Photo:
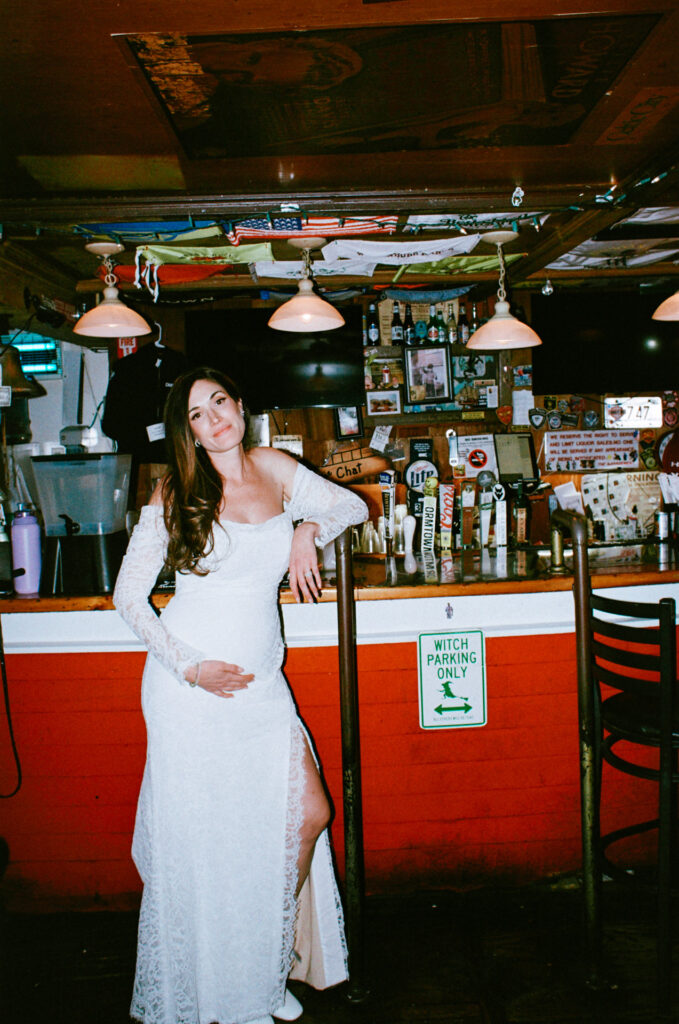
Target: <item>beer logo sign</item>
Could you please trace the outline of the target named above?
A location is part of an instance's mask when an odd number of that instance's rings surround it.
[[[407,486],[412,490],[423,491],[425,482],[429,476],[438,476],[438,472],[435,466],[431,461],[424,459],[419,459],[412,462],[406,467],[405,474],[405,481]]]

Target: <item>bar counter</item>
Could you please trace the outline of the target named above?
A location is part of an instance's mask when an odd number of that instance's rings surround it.
[[[550,569],[549,551],[542,547],[508,552],[499,559],[497,552],[473,550],[442,557],[436,554],[427,571],[421,554],[415,555],[416,567],[407,572],[404,556],[398,555],[390,560],[383,555],[354,555],[354,597],[357,602],[413,598],[570,591],[572,587],[571,556],[566,552],[566,573],[554,575]],[[657,544],[594,545],[589,552],[590,570],[596,588],[643,586],[679,582],[679,553],[671,550],[660,560]],[[43,595],[0,597],[0,613],[87,611],[113,610],[111,595]],[[334,570],[322,571],[323,583],[321,603],[336,602]],[[153,604],[159,609],[165,606],[174,595],[170,587],[153,592]],[[281,604],[295,604],[295,598],[284,583],[280,592]]]
[[[357,556],[354,560],[366,876],[368,892],[469,885],[488,881],[517,883],[577,869],[580,859],[578,722],[572,575],[550,575],[546,549],[501,554],[472,552],[411,568],[402,557]],[[2,888],[7,904],[19,908],[131,906],[138,900],[140,885],[130,857],[131,832],[145,753],[145,730],[138,696],[145,651],[114,610],[110,596],[54,597],[0,599],[13,722],[24,778],[19,794],[3,803],[2,834],[9,842],[11,859]],[[329,570],[319,603],[299,605],[284,588],[280,596],[287,649],[285,671],[301,714],[314,738],[336,814],[332,829],[341,874],[343,862],[342,795],[336,600],[333,572]],[[419,718],[418,639],[422,633],[469,630],[483,633],[488,720],[482,726],[424,729]],[[679,563],[653,545],[592,549],[591,568],[595,589],[611,588],[644,601],[679,595]],[[616,808],[645,813],[646,783],[619,777],[610,806],[615,828]],[[10,792],[17,777],[4,722],[0,747],[0,790]],[[152,596],[158,609],[171,599],[171,592]]]

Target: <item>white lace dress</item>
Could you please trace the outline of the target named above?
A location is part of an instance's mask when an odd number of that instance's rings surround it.
[[[310,875],[296,908],[294,895],[302,808],[304,733],[281,669],[283,652],[277,596],[279,583],[288,566],[294,520],[312,520],[320,525],[319,547],[368,515],[359,497],[298,466],[291,501],[283,513],[257,525],[223,521],[215,530],[215,549],[204,561],[208,575],[177,574],[175,595],[158,619],[147,600],[165,558],[167,536],[160,506],[145,506],[131,540],[113,593],[116,608],[149,649],[141,690],[148,745],[133,842],[133,856],[144,883],[131,1016],[148,1024],[256,1024],[281,1005],[289,972],[322,989],[346,978],[346,954],[342,915],[326,832],[317,842]],[[256,675],[247,688],[226,701],[187,684],[183,671],[205,658],[229,661]],[[305,933],[295,935],[296,911]]]

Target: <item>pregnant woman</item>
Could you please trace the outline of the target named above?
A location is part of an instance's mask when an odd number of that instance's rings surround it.
[[[244,447],[246,423],[242,400],[233,382],[218,371],[200,367],[178,378],[168,397],[165,419],[169,467],[133,533],[113,595],[116,608],[149,649],[141,690],[148,746],[134,834],[133,855],[144,884],[131,1015],[146,1024],[271,1024],[272,1016],[292,1020],[303,1011],[285,985],[289,974],[322,989],[346,978],[346,954],[342,916],[326,829],[330,810],[310,744],[281,670],[283,653],[278,604],[278,586],[286,570],[297,601],[314,601],[321,592],[316,550],[368,515],[359,497],[312,472],[280,450]],[[176,593],[159,618],[147,599],[164,564],[175,572]]]

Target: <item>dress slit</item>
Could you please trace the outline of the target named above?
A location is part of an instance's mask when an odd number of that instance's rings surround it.
[[[305,781],[304,764],[305,737],[301,724],[295,715],[291,720],[289,785],[288,790],[288,803],[285,836],[285,855],[283,909],[283,929],[281,949],[281,963],[279,975],[279,983],[275,1004],[271,1007],[272,1012],[282,1005],[284,997],[286,981],[294,962],[294,946],[298,905],[295,896],[298,872],[297,865],[299,857],[301,829],[303,820],[303,797]]]

